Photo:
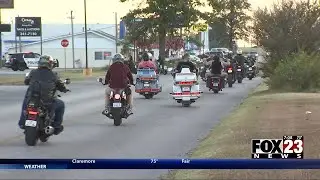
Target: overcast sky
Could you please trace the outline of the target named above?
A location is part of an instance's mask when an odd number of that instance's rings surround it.
[[[75,18],[74,21],[76,23],[84,23],[84,5],[83,0],[15,0],[15,9],[3,9],[2,12],[2,19],[1,17],[3,23],[8,23],[17,16],[34,17],[42,17],[42,21],[44,24],[51,23],[70,23],[70,19],[68,19],[71,10],[73,10]],[[111,24],[115,22],[115,17],[113,12],[117,11],[119,18],[125,15],[129,10],[131,8],[136,7],[131,3],[120,3],[120,0],[87,0],[87,19],[88,23],[92,23]],[[249,0],[253,7],[253,8],[268,6],[275,0]],[[141,2],[141,0],[130,0],[132,1]]]

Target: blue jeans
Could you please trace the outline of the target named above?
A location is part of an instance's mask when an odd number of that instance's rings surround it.
[[[54,99],[53,107],[52,107],[55,113],[55,116],[54,121],[52,125],[53,127],[57,127],[61,126],[62,122],[63,122],[63,118],[65,110],[65,105],[63,101],[59,99]],[[25,97],[22,105],[22,109],[19,122],[18,124],[21,128],[22,127],[25,125],[25,121],[27,117],[25,112],[27,108],[27,98]]]

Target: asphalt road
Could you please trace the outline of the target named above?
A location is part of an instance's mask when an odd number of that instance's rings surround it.
[[[40,143],[35,147],[26,146],[21,131],[17,126],[22,100],[26,87],[18,86],[0,86],[0,158],[97,158],[178,158],[185,157],[188,152],[197,145],[200,139],[204,138],[219,120],[226,115],[247,96],[248,92],[262,81],[258,78],[251,81],[246,80],[241,84],[237,84],[232,88],[227,88],[219,94],[214,94],[205,89],[202,97],[190,107],[185,108],[171,99],[170,94],[172,80],[171,76],[162,76],[160,80],[164,85],[162,93],[157,95],[154,99],[148,100],[134,93],[134,114],[119,127],[113,126],[113,122],[100,114],[104,105],[103,98],[104,87],[96,82],[74,83],[69,86],[72,92],[61,97],[66,102],[65,131],[58,136],[52,137],[48,143]],[[0,170],[0,179],[155,179],[168,170],[77,170],[59,171],[55,170],[41,171],[7,170]]]
[[[23,74],[23,77],[26,73],[31,71],[31,69],[27,69],[24,71],[14,71],[10,69],[6,68],[0,68],[0,76],[22,76]],[[54,70],[54,71],[58,71],[59,72],[64,71],[64,68],[57,68],[55,69]],[[67,70],[71,70],[73,69],[69,69]]]

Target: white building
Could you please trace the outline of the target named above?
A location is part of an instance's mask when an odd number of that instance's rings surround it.
[[[105,66],[109,64],[112,57],[116,52],[115,36],[109,34],[103,31],[97,30],[88,30],[88,67],[101,67]],[[50,55],[59,60],[59,68],[73,68],[72,38],[73,37],[69,34],[63,35],[45,39],[42,42],[43,51],[42,55]],[[85,61],[86,57],[85,52],[85,32],[74,33],[74,43],[75,65],[76,68],[81,68],[85,67]],[[32,52],[41,53],[41,41],[35,41],[37,42],[28,43],[21,46],[22,52]],[[66,38],[69,42],[69,46],[66,48],[61,47],[61,41]],[[8,50],[9,53],[15,53],[17,48],[13,47],[9,47]],[[118,53],[122,49],[118,45]]]

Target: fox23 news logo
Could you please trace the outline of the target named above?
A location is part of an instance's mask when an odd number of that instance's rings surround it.
[[[304,144],[304,140],[303,136],[283,136],[283,138],[281,139],[253,139],[252,142],[252,158],[255,159],[273,159],[271,158],[280,159],[303,159]]]

